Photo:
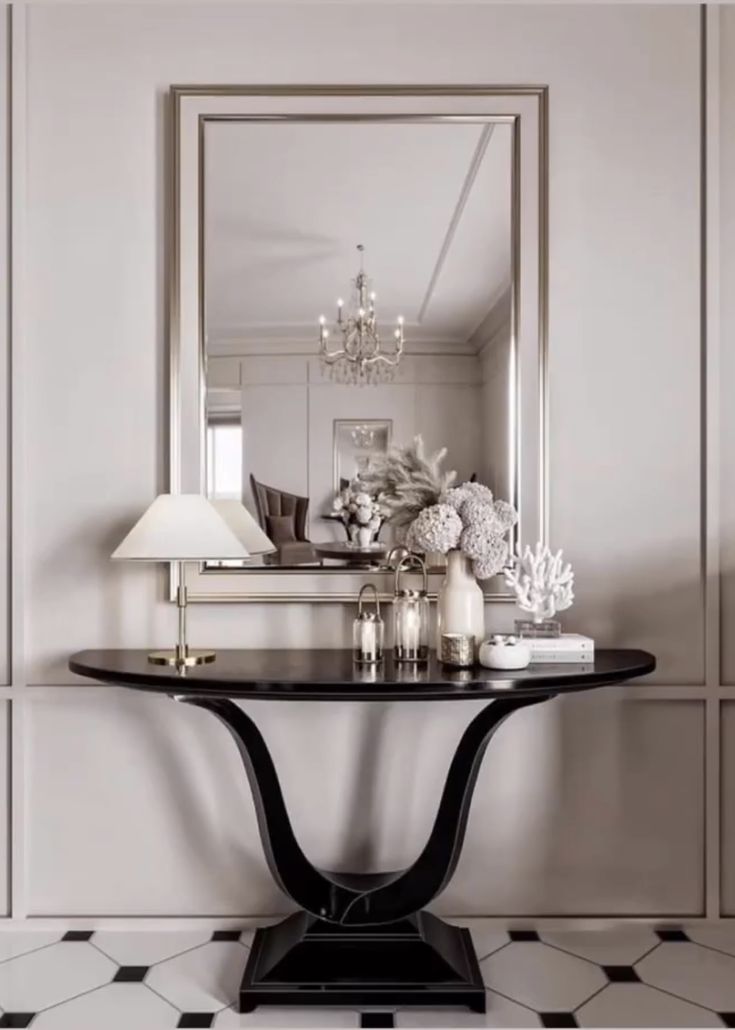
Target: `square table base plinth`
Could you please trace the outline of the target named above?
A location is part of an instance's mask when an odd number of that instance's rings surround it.
[[[424,911],[399,922],[381,926],[349,927],[325,922],[300,911],[274,926],[257,930],[239,993],[239,1012],[249,1012],[261,1005],[333,1006],[358,1008],[365,1006],[419,1006],[424,1007],[463,1006],[480,1013],[487,1011],[485,990],[469,930],[450,925]]]

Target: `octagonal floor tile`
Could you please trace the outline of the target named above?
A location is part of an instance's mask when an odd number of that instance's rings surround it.
[[[83,942],[60,942],[22,956],[0,965],[0,1006],[4,1011],[17,1012],[35,1012],[110,982],[117,969],[117,965],[91,945]]]
[[[569,1013],[607,983],[607,979],[597,966],[539,942],[526,942],[513,942],[480,963],[485,983],[488,988],[495,988],[510,998],[539,1012],[563,1011]]]
[[[576,1014],[579,1026],[593,1028],[660,1027],[681,1027],[685,1028],[718,1027],[722,1025],[718,1017],[712,1012],[643,984],[612,983],[579,1009]]]
[[[481,960],[500,948],[509,943],[510,939],[508,932],[496,926],[490,921],[479,919],[452,919],[451,924],[469,929],[478,959]]]
[[[577,956],[603,965],[632,965],[659,943],[659,939],[649,927],[631,925],[608,930],[598,930],[542,931],[539,936],[545,942]]]
[[[47,931],[34,930],[26,931],[13,929],[0,931],[0,963],[40,949],[61,941],[62,932],[57,930]]]
[[[243,1027],[254,1028],[311,1028],[317,1030],[356,1030],[360,1025],[359,1013],[355,1010],[308,1007],[300,1008],[263,1006],[258,1008],[253,1012],[239,1014],[232,1006],[219,1013],[213,1023],[216,1030]]]
[[[32,1023],[33,1030],[133,1030],[164,1030],[176,1027],[179,1016],[177,1010],[141,984],[129,984],[114,983],[58,1005],[39,1014]]]
[[[673,942],[664,943],[637,964],[636,969],[642,981],[652,986],[661,988],[695,1003],[717,1011],[735,1011],[735,958],[692,943]]]
[[[206,930],[180,931],[146,931],[111,930],[94,933],[93,944],[119,965],[152,965],[209,942],[211,938],[211,931]]]
[[[720,924],[700,925],[686,928],[687,935],[696,943],[725,952],[735,957],[735,928]]]
[[[183,1012],[215,1012],[233,1003],[237,995],[248,957],[248,950],[238,942],[215,941],[193,949],[154,966],[147,975],[146,982],[150,987]]]
[[[396,1028],[469,1028],[477,1027],[514,1028],[533,1028],[541,1026],[538,1014],[492,991],[488,991],[487,1010],[485,1014],[472,1013],[467,1009],[438,1010],[406,1009],[397,1011],[395,1019]]]

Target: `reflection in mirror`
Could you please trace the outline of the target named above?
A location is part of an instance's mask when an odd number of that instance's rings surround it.
[[[512,316],[512,125],[502,122],[445,119],[422,121],[206,121],[204,131],[204,268],[206,483],[210,497],[240,499],[273,543],[273,552],[253,557],[246,567],[286,569],[380,568],[396,539],[360,489],[359,472],[369,457],[422,435],[428,452],[447,447],[446,468],[457,470],[457,482],[477,478],[502,498],[515,499],[515,375]]]

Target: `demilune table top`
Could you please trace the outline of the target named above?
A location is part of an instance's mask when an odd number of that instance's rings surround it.
[[[426,664],[397,663],[390,652],[379,665],[357,665],[349,649],[218,650],[215,662],[187,670],[185,675],[178,674],[175,669],[148,664],[146,649],[108,649],[77,652],[68,663],[73,673],[103,682],[164,694],[204,694],[215,697],[302,701],[315,700],[451,700],[488,698],[511,695],[529,696],[567,693],[617,684],[652,673],[656,659],[646,651],[627,649],[604,649],[596,651],[592,663],[538,664],[516,671],[491,670],[478,665],[471,669],[451,669],[441,664],[433,653]]]

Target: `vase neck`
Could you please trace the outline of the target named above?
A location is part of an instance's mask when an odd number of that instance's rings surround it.
[[[469,579],[474,581],[474,577],[470,561],[459,548],[447,552],[447,575],[453,579]]]

